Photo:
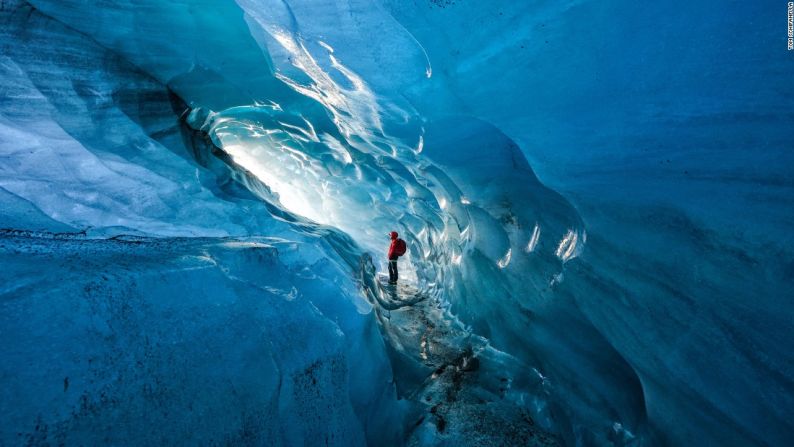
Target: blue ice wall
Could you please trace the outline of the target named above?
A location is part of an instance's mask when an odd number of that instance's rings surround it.
[[[581,257],[573,262],[555,295],[565,308],[577,307],[639,377],[648,419],[675,445],[698,443],[712,445],[787,444],[794,435],[785,415],[792,410],[792,358],[786,346],[792,335],[791,239],[794,117],[791,80],[794,60],[786,49],[783,2],[693,2],[569,2],[565,4],[492,2],[486,7],[465,2],[447,2],[446,7],[429,7],[409,2],[389,2],[390,11],[422,42],[434,65],[433,91],[445,92],[447,101],[437,101],[419,87],[410,96],[422,113],[431,116],[465,112],[495,124],[520,145],[539,177],[571,201],[585,222],[589,241]]]
[[[337,231],[304,222],[298,231],[294,217],[281,213],[277,217],[220,162],[210,162],[208,141],[183,126],[178,118],[185,106],[165,85],[91,39],[23,3],[4,3],[1,14],[3,94],[0,98],[0,261],[3,287],[0,291],[1,374],[6,384],[0,398],[0,445],[241,445],[340,445],[391,444],[402,438],[403,405],[397,403],[389,360],[369,303],[360,292],[347,261],[361,250]]]

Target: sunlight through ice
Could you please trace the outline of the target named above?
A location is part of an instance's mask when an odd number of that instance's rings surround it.
[[[535,250],[539,239],[540,231],[540,226],[536,223],[533,230],[531,237],[528,243],[526,248],[526,252],[531,253]]]
[[[511,260],[512,254],[512,249],[508,249],[507,253],[504,256],[504,257],[497,262],[497,265],[502,269],[506,268],[509,264]]]

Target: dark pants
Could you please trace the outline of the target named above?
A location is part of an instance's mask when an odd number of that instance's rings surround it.
[[[398,276],[397,257],[392,257],[391,259],[390,257],[388,264],[389,278],[390,282],[397,282],[398,278]]]

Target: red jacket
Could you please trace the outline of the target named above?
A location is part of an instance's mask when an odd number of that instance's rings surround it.
[[[393,259],[391,258],[396,257],[394,253],[396,248],[398,237],[398,233],[396,232],[391,232],[390,236],[391,238],[391,243],[388,252],[388,256],[387,254],[388,259]]]

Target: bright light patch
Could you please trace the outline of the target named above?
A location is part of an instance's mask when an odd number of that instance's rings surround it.
[[[535,249],[539,240],[540,232],[540,226],[536,223],[529,241],[527,245],[526,250],[528,253],[532,253]]]
[[[235,163],[246,168],[255,176],[268,186],[278,197],[280,203],[291,212],[308,218],[320,223],[324,223],[322,213],[311,206],[313,202],[300,191],[296,186],[276,175],[274,175],[275,169],[269,169],[267,165],[260,159],[254,156],[251,151],[239,145],[229,144],[231,145],[224,145],[224,150],[231,156]],[[300,180],[292,176],[292,180]]]
[[[580,253],[581,245],[579,242],[579,234],[569,229],[568,231],[561,241],[556,250],[555,255],[564,262],[566,262],[575,257]],[[586,235],[582,235],[582,242],[586,241]]]
[[[512,254],[512,249],[508,249],[507,253],[503,256],[503,258],[498,261],[497,262],[498,267],[502,269],[506,268],[509,264],[511,260]]]

